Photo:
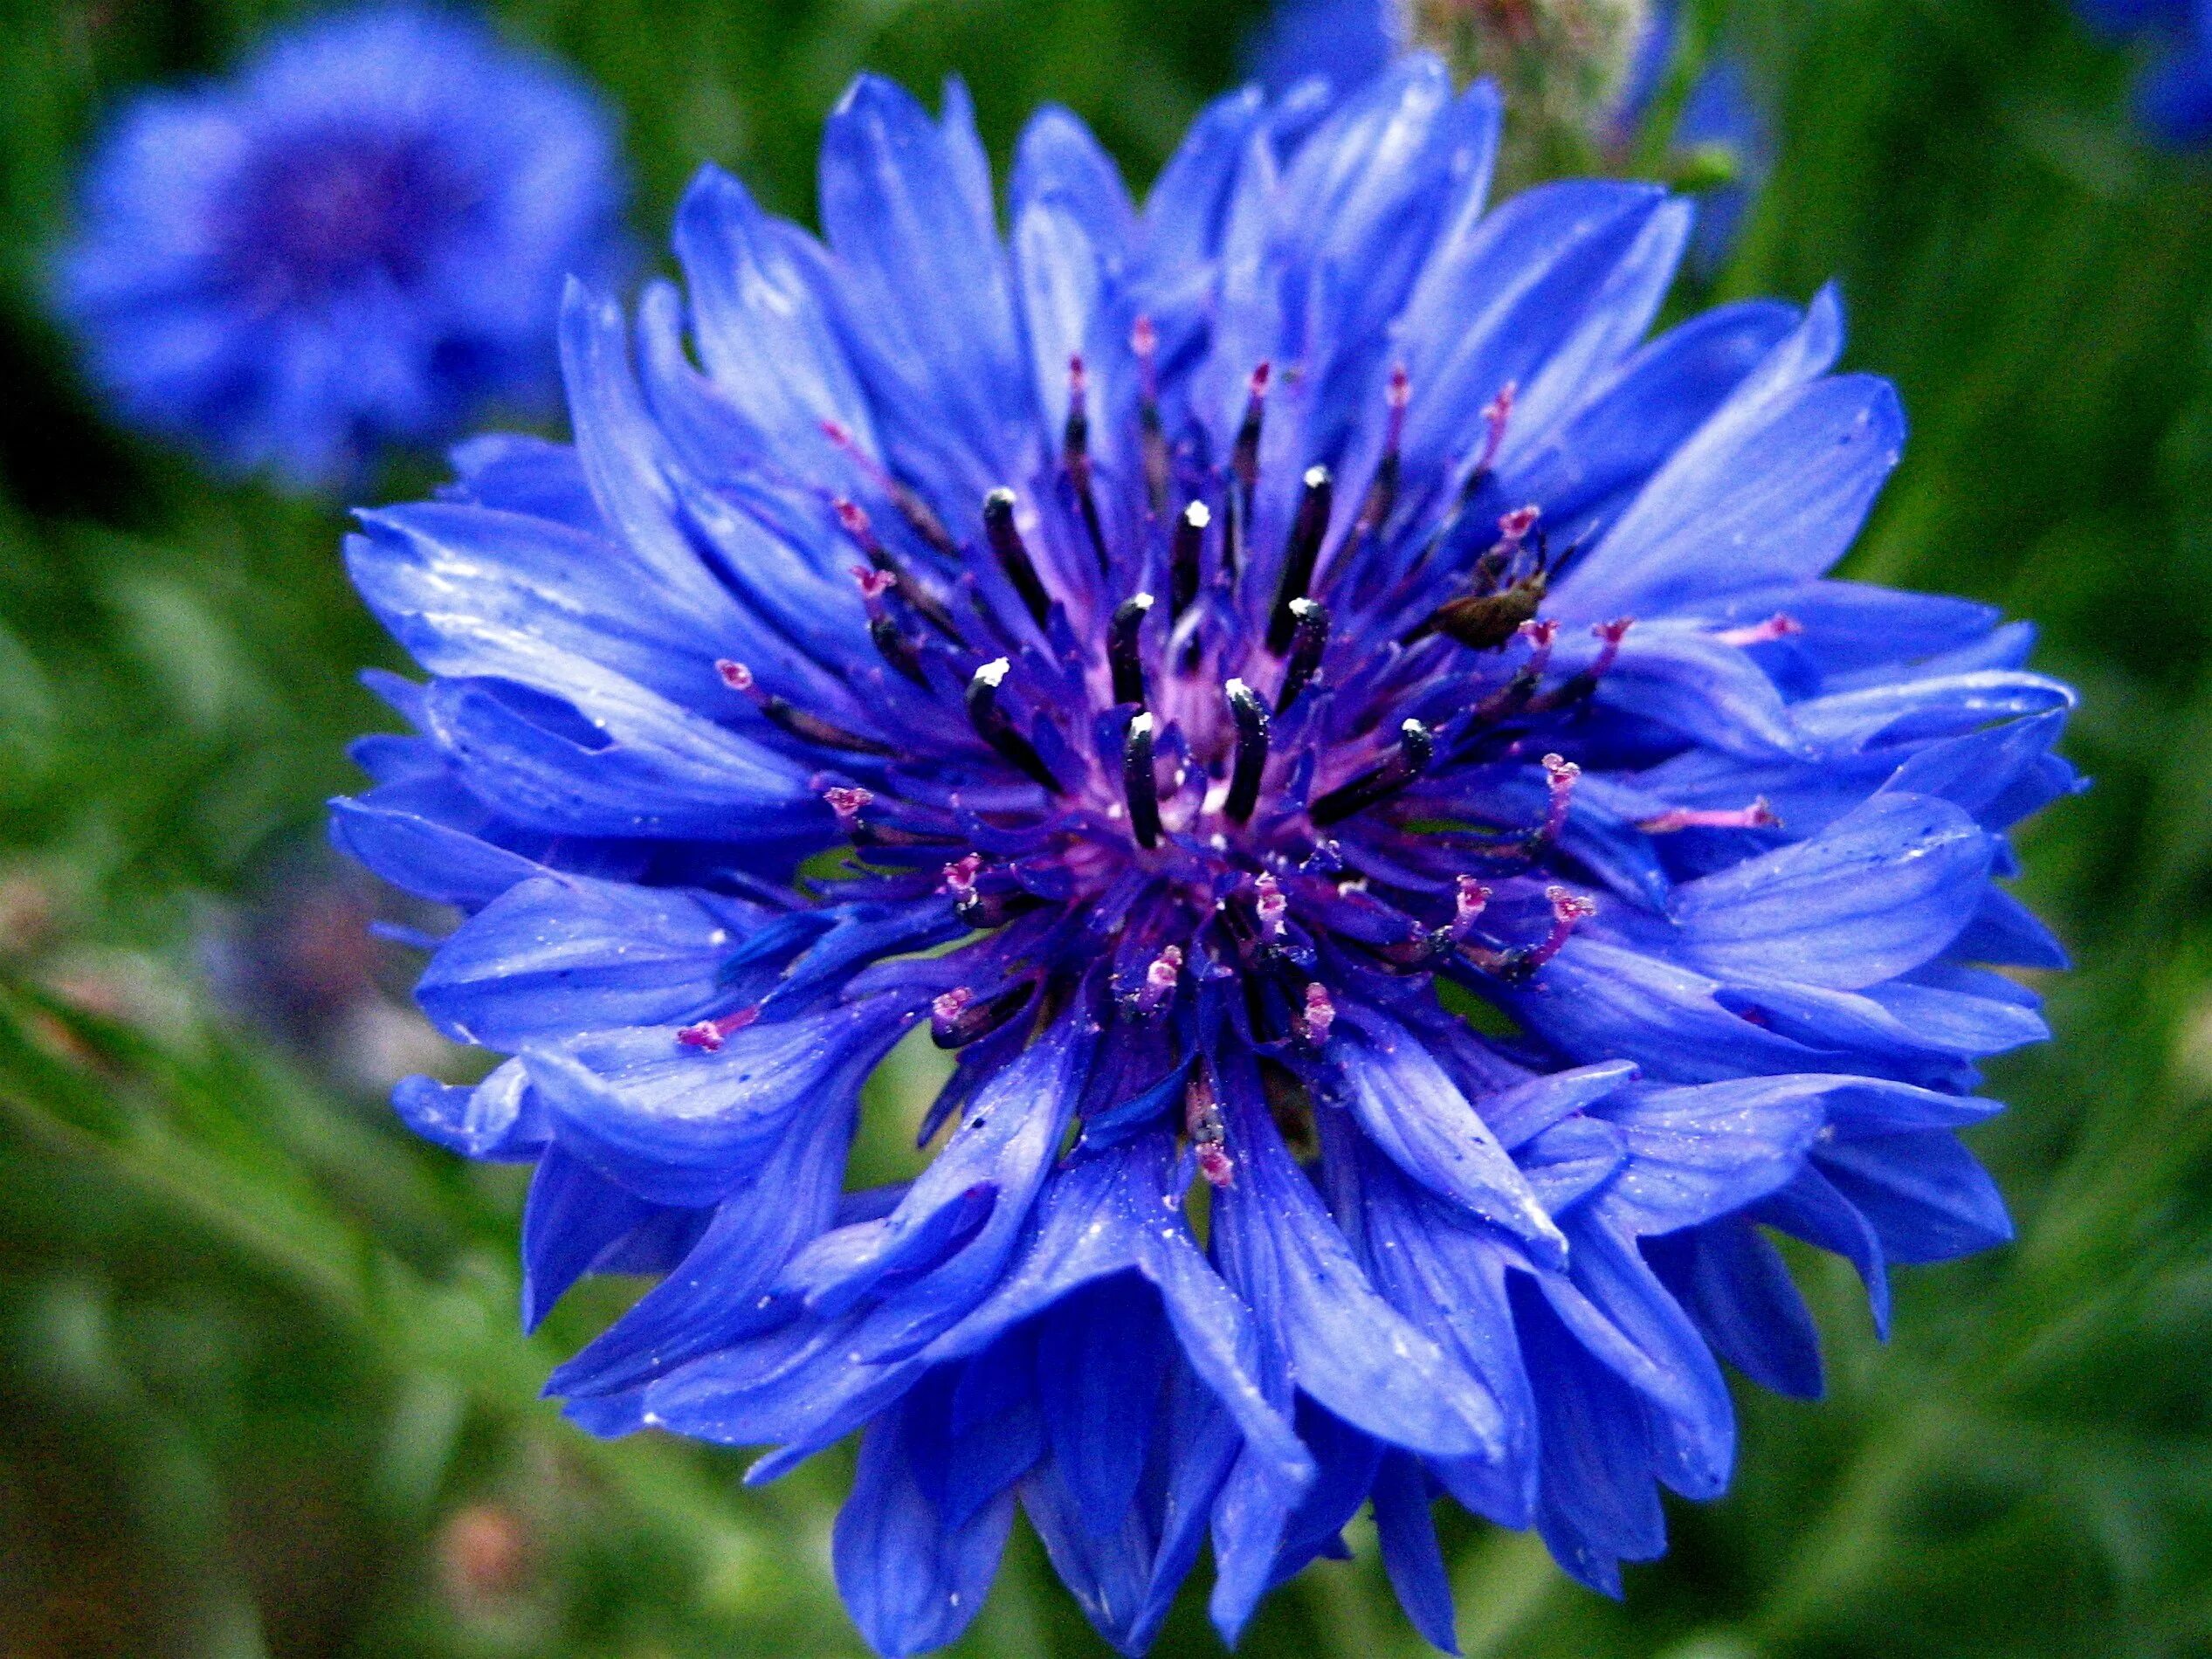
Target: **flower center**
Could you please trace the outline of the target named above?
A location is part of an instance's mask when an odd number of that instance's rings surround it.
[[[417,278],[447,226],[465,205],[466,191],[431,145],[417,138],[347,131],[298,134],[249,169],[238,186],[233,258],[244,277],[286,293],[327,290],[380,271],[402,284]]]
[[[1337,1019],[1336,988],[1361,973],[1423,974],[1450,965],[1508,982],[1526,978],[1558,951],[1594,906],[1550,876],[1581,768],[1568,760],[1585,706],[1615,661],[1629,623],[1607,623],[1575,671],[1554,670],[1559,629],[1538,612],[1573,549],[1555,556],[1537,506],[1500,507],[1492,469],[1513,411],[1510,385],[1485,409],[1464,460],[1446,478],[1402,479],[1400,445],[1412,391],[1402,371],[1388,381],[1379,444],[1353,498],[1327,465],[1307,465],[1286,489],[1262,472],[1273,373],[1257,367],[1224,455],[1208,457],[1198,434],[1168,444],[1152,385],[1150,328],[1134,333],[1142,390],[1112,466],[1094,456],[1091,375],[1074,360],[1058,452],[1043,477],[985,496],[963,540],[934,507],[834,426],[828,435],[866,479],[883,520],[839,497],[835,517],[851,547],[881,697],[900,706],[899,745],[846,727],[770,690],[741,662],[718,664],[722,680],[778,731],[829,764],[816,783],[853,857],[838,895],[950,912],[972,934],[941,960],[931,1021],[941,1045],[962,1048],[1094,985],[1122,1017],[1158,1030],[1196,980],[1241,980],[1256,1040],[1320,1050]],[[748,1018],[745,1009],[687,1030],[686,1043],[711,1047]],[[1196,1106],[1187,1132],[1202,1147],[1218,1126]]]

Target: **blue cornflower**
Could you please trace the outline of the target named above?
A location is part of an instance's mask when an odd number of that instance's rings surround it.
[[[1818,1342],[1768,1229],[1847,1256],[1884,1316],[1888,1265],[1958,1256],[2008,1236],[2000,1196],[1954,1132],[1987,1118],[1976,1062],[2044,1036],[2034,995],[1991,965],[2060,966],[2057,944],[2005,890],[2010,826],[2075,785],[2053,748],[2072,695],[2022,666],[2030,637],[1977,604],[1829,580],[1898,455],[1904,422],[1885,382],[1830,373],[1843,334],[1836,300],[1729,305],[1648,339],[1690,235],[1689,204],[1641,182],[1563,182],[1486,207],[1499,103],[1411,57],[1315,121],[1246,91],[1208,109],[1142,207],[1074,119],[1048,109],[1021,140],[1002,243],[985,158],[957,86],[940,121],[883,80],[856,83],[827,126],[819,244],[709,169],[681,205],[674,240],[689,291],[652,285],[636,317],[579,286],[562,327],[575,445],[492,437],[465,446],[444,499],[366,513],[348,555],[360,590],[431,678],[376,681],[415,730],[361,746],[376,788],[334,808],[337,839],[394,882],[466,912],[417,993],[447,1034],[512,1056],[475,1089],[403,1084],[396,1106],[418,1132],[466,1155],[535,1165],[522,1236],[527,1319],[589,1271],[665,1275],[550,1380],[579,1424],[770,1447],[756,1480],[865,1431],[834,1558],[849,1607],[879,1652],[910,1655],[952,1641],[982,1602],[1017,1505],[1099,1630],[1139,1653],[1208,1539],[1224,1634],[1372,1501],[1389,1573],[1422,1631],[1448,1646],[1452,1612],[1430,1511],[1437,1495],[1544,1536],[1568,1572],[1605,1590],[1664,1544],[1658,1487],[1710,1498],[1729,1480],[1734,1427],[1720,1362],[1797,1395],[1820,1389]],[[863,1081],[899,1041],[922,1029],[958,1063],[920,1131],[935,1154],[909,1184],[844,1189]]]
[[[1251,41],[1248,54],[1252,73],[1270,93],[1281,95],[1309,79],[1320,79],[1346,89],[1356,87],[1380,72],[1406,45],[1402,0],[1282,0]]]
[[[555,315],[566,277],[612,275],[623,190],[612,116],[600,100],[565,71],[503,46],[479,25],[436,12],[377,7],[324,19],[270,39],[232,81],[137,98],[95,150],[82,182],[79,231],[59,263],[57,303],[80,335],[94,381],[126,421],[190,442],[232,469],[271,468],[300,483],[338,482],[386,440],[442,440],[492,400],[525,406],[554,390]]]
[[[2139,118],[2146,130],[2160,143],[2177,148],[2195,148],[2212,141],[2212,3],[2205,0],[2076,0],[2077,10],[2090,24],[2115,35],[2141,37],[2154,47],[2155,57],[2138,83],[2136,100]]]

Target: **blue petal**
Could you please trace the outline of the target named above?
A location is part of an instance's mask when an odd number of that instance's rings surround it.
[[[346,539],[347,565],[356,588],[393,635],[426,670],[451,677],[485,676],[508,678],[559,696],[571,692],[566,664],[580,657],[680,705],[706,708],[719,701],[713,663],[730,647],[710,624],[716,613],[662,597],[645,570],[605,538],[521,515],[449,503],[421,503],[362,513],[366,533]]]
[[[920,1276],[905,1298],[914,1304],[887,1329],[873,1331],[861,1352],[872,1359],[931,1339],[976,1304],[993,1285],[1014,1249],[1072,1116],[1088,1051],[1072,1021],[1064,1021],[1052,1033],[989,1081],[967,1108],[948,1143],[889,1215],[870,1228],[864,1244],[844,1254],[839,1277],[817,1286],[809,1298],[816,1308],[833,1314],[895,1278]],[[953,1236],[943,1224],[955,1215],[968,1222],[967,1237]]]
[[[1508,1090],[1483,1098],[1479,1110],[1501,1145],[1513,1150],[1557,1122],[1605,1098],[1637,1078],[1637,1069],[1628,1061],[1609,1061],[1539,1076]]]
[[[551,1134],[549,1121],[519,1060],[498,1066],[480,1084],[454,1087],[419,1075],[403,1079],[394,1090],[393,1108],[409,1129],[425,1139],[469,1159],[498,1161],[530,1161],[541,1153]]]
[[[855,81],[830,117],[821,155],[819,213],[847,291],[846,320],[858,367],[880,416],[887,455],[896,471],[934,485],[944,511],[965,507],[1008,478],[1027,477],[1037,430],[1009,274],[992,219],[987,170],[979,200],[974,175],[984,165],[972,134],[952,118],[941,129],[909,94],[888,81],[865,74]]]
[[[1447,471],[1467,445],[1478,411],[1509,382],[1528,382],[1575,332],[1616,267],[1638,251],[1646,225],[1665,203],[1664,192],[1654,186],[1601,181],[1570,181],[1538,186],[1476,221],[1465,217],[1440,238],[1397,323],[1414,390],[1402,447],[1407,472],[1416,478]]]
[[[1226,1279],[1258,1316],[1287,1360],[1299,1388],[1348,1423],[1394,1445],[1444,1458],[1495,1455],[1503,1419],[1490,1393],[1378,1295],[1258,1099],[1258,1078],[1233,1072],[1221,1080],[1231,1110],[1229,1146],[1236,1162],[1234,1183],[1216,1195],[1213,1241]]]
[[[1165,1382],[1169,1353],[1154,1292],[1133,1275],[1099,1280],[1060,1302],[1040,1320],[1037,1332],[1037,1389],[1056,1470],[1075,1503],[1079,1525],[1093,1539],[1109,1539],[1120,1531],[1135,1500],[1149,1450],[1154,1416]]]
[[[825,839],[831,821],[808,789],[805,768],[577,659],[564,667],[571,692],[589,706],[602,741],[581,742],[572,723],[548,724],[549,711],[535,706],[528,713],[495,689],[500,682],[439,681],[427,698],[431,732],[472,788],[519,823],[557,834],[786,842]]]
[[[1577,937],[1545,968],[1532,988],[1492,993],[1520,1023],[1567,1055],[1606,1054],[1632,1062],[1654,1078],[1684,1082],[1711,1081],[1752,1073],[1816,1070],[1827,1055],[1729,1010],[1718,998],[1720,983],[1675,963],[1591,939]]]
[[[1750,1078],[1676,1088],[1637,1088],[1613,1097],[1594,1111],[1621,1131],[1629,1160],[1599,1202],[1603,1213],[1633,1235],[1659,1234],[1699,1224],[1747,1206],[1786,1183],[1796,1174],[1824,1122],[1823,1101],[1831,1091],[1853,1082],[1828,1076]]]
[[[602,536],[608,533],[573,447],[522,434],[489,433],[474,437],[456,446],[448,455],[456,479],[438,491],[442,499],[468,502],[498,511],[525,515]]]
[[[1074,211],[1092,244],[1114,263],[1126,257],[1135,230],[1135,210],[1116,164],[1084,123],[1065,107],[1046,104],[1031,115],[1017,144],[1008,195],[1016,222],[1028,205],[1055,198]]]
[[[1747,301],[1713,310],[1682,323],[1647,345],[1586,397],[1582,405],[1511,459],[1500,476],[1509,499],[1542,502],[1547,519],[1570,535],[1623,492],[1641,485],[1798,323],[1798,313],[1777,301]]]
[[[537,1043],[556,1042],[582,1028],[685,1023],[723,1002],[722,969],[763,915],[753,906],[701,894],[546,873],[516,885],[456,932],[433,958],[417,989],[417,1001],[438,1027],[455,1040],[511,1052]]]
[[[1710,1226],[1682,1231],[1646,1246],[1656,1269],[1719,1355],[1759,1385],[1790,1397],[1816,1400],[1824,1390],[1818,1331],[1779,1253],[1756,1228],[1740,1219],[1728,1219]]]
[[[1517,1284],[1513,1298],[1539,1411],[1542,1469],[1536,1524],[1559,1565],[1577,1581],[1617,1598],[1622,1593],[1619,1563],[1656,1558],[1665,1550],[1665,1522],[1650,1473],[1651,1449],[1646,1412],[1635,1393],[1588,1353],[1541,1297]]]
[[[1910,1264],[1944,1261],[2010,1242],[2014,1232],[2001,1192],[1971,1153],[1947,1131],[1923,1131],[1839,1142],[1823,1150],[1819,1161],[1823,1174],[1872,1224],[1888,1260]]]
[[[1690,960],[1716,975],[1747,974],[1842,989],[1857,989],[1914,968],[1947,947],[1974,912],[1990,866],[1992,843],[1964,811],[1938,798],[1885,793],[1811,841],[1783,848],[1677,889],[1670,905]]]
[[[915,1017],[895,1003],[880,1001],[753,1027],[734,1033],[717,1053],[683,1047],[667,1027],[615,1030],[577,1038],[558,1049],[535,1049],[524,1057],[531,1080],[546,1104],[560,1143],[607,1177],[658,1203],[698,1206],[713,1203],[745,1183],[801,1112],[844,1120],[856,1110],[861,1084]]]
[[[1335,1103],[1353,1112],[1369,1139],[1409,1175],[1478,1219],[1503,1228],[1522,1241],[1537,1260],[1547,1265],[1564,1265],[1564,1241],[1497,1138],[1417,1037],[1371,1008],[1353,1010],[1331,1050],[1336,1073]]]
[[[1416,1459],[1394,1451],[1383,1456],[1373,1488],[1374,1511],[1383,1563],[1399,1603],[1419,1634],[1433,1646],[1451,1655],[1459,1653],[1451,1582],[1435,1529],[1427,1479]]]
[[[850,1137],[849,1126],[828,1112],[795,1128],[718,1207],[691,1251],[616,1323],[552,1373],[546,1392],[568,1396],[606,1394],[635,1388],[700,1355],[756,1332],[775,1328],[791,1317],[791,1298],[775,1295],[783,1267],[796,1249],[827,1229],[834,1218]]]
[[[1736,1449],[1733,1408],[1724,1378],[1699,1332],[1626,1236],[1604,1218],[1587,1211],[1568,1223],[1575,1254],[1570,1276],[1540,1275],[1539,1284],[1554,1310],[1587,1350],[1656,1408],[1650,1422],[1652,1472],[1687,1497],[1711,1499],[1726,1490]]]
[[[382,809],[357,801],[340,799],[331,802],[330,835],[334,844],[381,878],[404,890],[437,902],[472,909],[484,905],[516,884],[541,872],[540,865],[451,827],[409,813]]]
[[[1546,1210],[1554,1216],[1561,1215],[1606,1185],[1628,1160],[1628,1148],[1621,1132],[1602,1119],[1571,1116],[1536,1135],[1515,1153],[1526,1181]]]
[[[1015,1500],[1006,1492],[958,1529],[948,1529],[917,1480],[913,1442],[927,1430],[903,1409],[895,1409],[872,1425],[864,1439],[853,1490],[839,1516],[833,1533],[833,1564],[840,1594],[865,1637],[885,1659],[900,1659],[944,1646],[957,1639],[982,1608],[1010,1530]]]
[[[821,423],[835,420],[868,452],[877,450],[872,419],[847,357],[826,292],[829,281],[823,253],[803,231],[760,210],[743,183],[710,165],[696,175],[678,208],[673,228],[674,250],[684,270],[699,355],[709,375],[760,431],[802,453],[814,452],[822,441]]]
[[[1563,621],[1593,621],[1623,614],[1650,614],[1748,588],[1820,575],[1849,547],[1902,448],[1905,422],[1894,391],[1886,382],[1862,375],[1817,380],[1840,342],[1841,321],[1832,296],[1824,291],[1797,334],[1782,342],[1643,487],[1635,502],[1557,589],[1554,605]]]
[[[662,1215],[664,1210],[611,1184],[555,1145],[541,1158],[530,1187],[521,1232],[522,1315],[525,1330],[534,1330],[569,1287],[623,1239]]]
[[[1877,1334],[1887,1339],[1891,1302],[1886,1259],[1880,1241],[1864,1215],[1815,1165],[1752,1209],[1747,1217],[1844,1257],[1857,1270],[1867,1295]]]

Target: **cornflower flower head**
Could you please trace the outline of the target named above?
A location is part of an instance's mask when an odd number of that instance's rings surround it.
[[[1735,1446],[1723,1362],[1788,1394],[1819,1392],[1818,1341],[1768,1230],[1845,1255],[1885,1318],[1888,1267],[1966,1253],[2008,1236],[2001,1199],[1954,1132],[1987,1117],[1976,1062],[2045,1035],[2031,994],[1991,965],[2058,966],[2058,946],[2004,889],[2009,826],[2075,785],[2052,749],[2072,695],[2022,666],[2029,636],[1977,604],[1830,580],[1899,453],[1904,423],[1885,382],[1830,371],[1843,341],[1838,304],[1737,303],[1651,334],[1691,232],[1691,206],[1651,184],[1570,181],[1489,205],[1498,99],[1412,56],[1326,114],[1241,92],[1207,109],[1141,207],[1072,116],[1042,112],[1018,146],[1005,241],[965,95],[950,87],[941,120],[883,80],[858,81],[827,126],[819,243],[709,169],[677,217],[685,288],[652,285],[635,313],[578,286],[562,331],[575,443],[479,439],[444,499],[367,513],[348,554],[360,590],[431,678],[376,681],[414,729],[362,747],[376,787],[334,807],[337,839],[394,882],[465,911],[417,993],[446,1033],[512,1056],[475,1089],[403,1084],[396,1105],[418,1132],[466,1155],[535,1165],[521,1241],[529,1320],[589,1271],[665,1276],[549,1382],[580,1425],[766,1448],[755,1480],[863,1433],[834,1562],[851,1612],[879,1652],[911,1655],[954,1641],[983,1601],[1017,1507],[1100,1632],[1140,1653],[1208,1541],[1225,1636],[1372,1502],[1386,1565],[1417,1627],[1448,1647],[1453,1614],[1430,1509],[1438,1496],[1543,1536],[1568,1571],[1602,1590],[1664,1546],[1658,1490],[1718,1495]],[[896,1043],[921,1030],[957,1060],[918,1133],[932,1154],[910,1183],[847,1189],[863,1084]]]
[[[475,23],[403,6],[375,6],[318,20],[269,38],[233,79],[184,90],[141,93],[123,109],[88,160],[80,188],[77,231],[58,262],[55,303],[79,339],[93,382],[127,423],[192,444],[231,471],[269,470],[302,485],[347,482],[383,443],[444,440],[494,402],[525,409],[555,389],[554,327],[562,283],[574,272],[603,279],[620,263],[623,185],[610,112],[579,81],[549,64],[506,48]]]

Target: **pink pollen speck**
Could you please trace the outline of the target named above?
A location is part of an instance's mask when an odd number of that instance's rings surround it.
[[[1274,876],[1263,874],[1255,882],[1258,895],[1256,910],[1265,937],[1271,942],[1281,937],[1286,920],[1289,902],[1281,891],[1278,880]]]
[[[1307,984],[1304,995],[1304,1012],[1298,1022],[1301,1034],[1307,1042],[1317,1047],[1326,1044],[1338,1013],[1325,987],[1316,982]]]
[[[1462,875],[1457,878],[1454,919],[1449,931],[1455,940],[1464,937],[1485,912],[1492,895],[1492,890],[1473,878]]]
[[[876,797],[872,792],[864,788],[833,787],[824,791],[823,797],[842,823],[850,825],[867,806],[872,803]]]
[[[1216,1189],[1224,1189],[1234,1186],[1234,1162],[1220,1142],[1203,1142],[1196,1146],[1196,1157],[1200,1172],[1205,1180]]]
[[[954,862],[946,864],[943,869],[943,884],[938,891],[962,898],[974,891],[975,877],[982,865],[980,855],[969,853]]]
[[[975,1000],[973,991],[966,987],[958,987],[934,998],[932,1004],[933,1017],[937,1022],[948,1024],[957,1019]]]
[[[715,664],[718,674],[730,689],[742,692],[750,691],[755,684],[754,675],[746,664],[728,659],[720,659]]]
[[[1140,1013],[1154,1014],[1173,994],[1178,983],[1184,958],[1181,947],[1168,944],[1147,967],[1145,983],[1136,995],[1135,1002]]]
[[[758,1009],[748,1007],[718,1019],[696,1022],[680,1029],[676,1035],[676,1040],[682,1046],[711,1054],[720,1051],[729,1036],[752,1025],[758,1018]]]

